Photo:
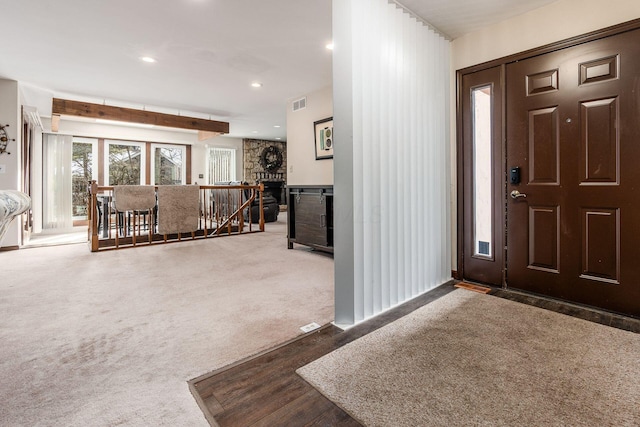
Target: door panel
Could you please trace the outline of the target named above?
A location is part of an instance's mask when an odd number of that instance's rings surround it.
[[[619,284],[620,262],[620,209],[583,209],[582,216],[582,237],[583,241],[581,278],[608,283]]]
[[[530,111],[529,114],[528,132],[529,154],[529,181],[530,185],[559,185],[559,152],[558,111],[558,107],[553,107]]]
[[[506,106],[507,168],[521,166],[522,184],[507,184],[507,193],[517,190],[527,197],[507,198],[507,286],[638,316],[640,312],[640,266],[637,240],[640,236],[640,114],[638,92],[640,88],[640,30],[635,30],[509,64],[506,68]]]
[[[559,253],[560,210],[559,206],[535,207],[529,205],[529,236],[533,236],[529,239],[529,253],[528,268],[535,269],[552,273],[559,273]]]
[[[463,130],[463,144],[462,148],[463,166],[462,170],[463,180],[463,278],[470,280],[498,286],[503,284],[504,254],[504,174],[502,142],[502,89],[501,85],[502,67],[497,67],[462,76],[461,98]]]
[[[618,98],[614,97],[594,101],[582,102],[580,106],[581,112],[581,155],[582,175],[581,186],[590,184],[601,185],[605,183],[619,185],[619,146],[618,129],[619,125],[618,114]]]
[[[296,203],[295,210],[296,219],[295,224],[295,238],[301,242],[323,246],[327,246],[328,242],[328,237],[325,220],[327,216],[322,213],[326,211],[321,194],[300,194]]]

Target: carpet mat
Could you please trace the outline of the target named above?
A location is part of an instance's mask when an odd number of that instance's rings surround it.
[[[297,372],[326,396],[367,426],[450,426],[473,425],[509,426],[535,425],[540,426],[636,426],[640,424],[640,335],[495,297],[463,290],[456,290],[432,303],[301,368]]]

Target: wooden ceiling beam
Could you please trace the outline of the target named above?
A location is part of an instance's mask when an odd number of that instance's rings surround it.
[[[214,132],[220,134],[225,134],[229,133],[229,123],[225,122],[174,115],[143,110],[89,103],[63,99],[53,98],[52,109],[52,115],[65,115],[99,119],[135,123],[174,128],[189,129],[208,132]]]

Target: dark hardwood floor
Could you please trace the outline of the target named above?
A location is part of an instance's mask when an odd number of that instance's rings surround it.
[[[210,423],[215,426],[292,426],[361,426],[358,422],[326,398],[295,373],[297,369],[350,342],[396,320],[454,290],[453,280],[426,294],[345,331],[329,324],[316,331],[309,333],[278,348],[195,379],[189,382],[191,390]]]
[[[638,319],[586,306],[582,306],[541,296],[520,292],[516,290],[498,289],[493,289],[490,294],[506,299],[523,303],[589,321],[636,333],[640,333],[640,319]]]
[[[197,378],[189,382],[190,389],[211,425],[228,426],[361,426],[358,422],[326,398],[295,373],[297,369],[350,342],[402,317],[454,290],[454,280],[426,294],[345,331],[331,325],[327,325],[318,330],[291,341],[277,348]],[[489,294],[499,297],[536,306],[626,330],[640,333],[640,320],[630,318],[535,296],[493,288]]]
[[[216,373],[212,376],[193,384],[210,414],[220,426],[224,426],[333,425],[356,426],[360,425],[318,392],[295,373],[296,369],[335,349],[335,337],[341,333],[340,329],[330,325],[277,349],[233,367]]]

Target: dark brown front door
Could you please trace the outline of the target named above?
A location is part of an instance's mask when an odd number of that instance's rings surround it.
[[[507,169],[520,167],[521,184],[507,184],[507,286],[632,315],[640,316],[640,80],[640,29],[509,64],[506,69],[506,131]]]

